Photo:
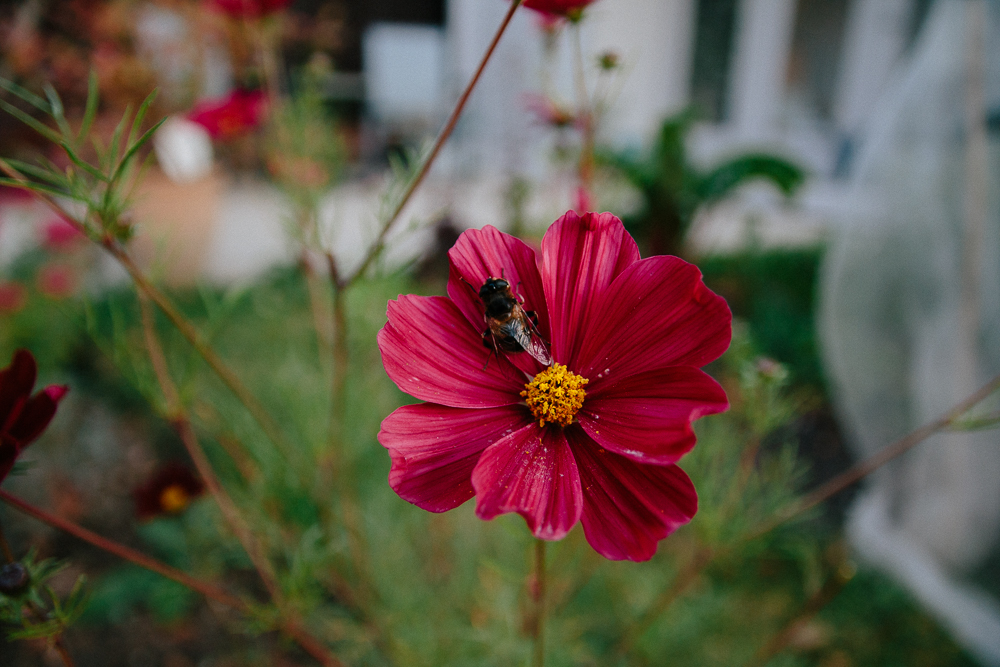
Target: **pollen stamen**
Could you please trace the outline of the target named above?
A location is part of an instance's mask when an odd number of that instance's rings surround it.
[[[544,427],[547,422],[566,427],[573,423],[576,414],[583,405],[587,393],[583,388],[590,380],[568,370],[566,366],[556,363],[536,375],[520,394],[525,400],[534,417],[539,420],[539,426]]]

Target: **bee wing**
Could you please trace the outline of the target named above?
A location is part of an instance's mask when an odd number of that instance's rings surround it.
[[[553,362],[551,356],[545,344],[540,337],[534,330],[529,319],[524,315],[520,322],[520,326],[512,327],[509,332],[516,340],[521,347],[531,356],[544,365],[549,365]]]

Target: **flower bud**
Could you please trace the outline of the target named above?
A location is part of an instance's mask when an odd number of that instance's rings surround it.
[[[0,593],[9,597],[19,596],[27,590],[30,582],[30,576],[28,570],[20,562],[14,562],[4,565],[0,570]]]

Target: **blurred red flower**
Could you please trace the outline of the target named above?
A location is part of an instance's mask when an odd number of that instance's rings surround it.
[[[27,297],[26,289],[21,283],[10,281],[0,282],[0,314],[12,314],[21,310],[26,303]]]
[[[218,140],[228,140],[250,132],[261,124],[266,113],[266,96],[264,91],[237,89],[225,97],[203,101],[196,105],[188,115],[188,119],[204,127],[212,138]]]
[[[584,8],[595,0],[524,0],[523,5],[525,7],[542,13],[549,16],[556,16],[565,17],[573,19],[579,18]]]
[[[276,13],[285,9],[291,4],[291,0],[209,0],[209,6],[234,18],[258,18]]]
[[[731,339],[731,314],[725,301],[705,287],[698,268],[674,256],[639,257],[638,247],[615,215],[568,212],[549,229],[542,242],[540,260],[528,245],[491,227],[464,232],[450,252],[449,298],[406,295],[388,303],[388,322],[377,337],[386,371],[400,389],[427,403],[401,407],[383,421],[379,439],[392,456],[389,484],[402,498],[429,511],[444,512],[476,496],[478,517],[486,520],[509,511],[523,515],[535,537],[560,540],[580,520],[591,547],[609,559],[647,560],[655,553],[658,541],[693,517],[698,497],[688,476],[675,463],[696,444],[691,421],[729,407],[723,388],[698,368],[721,356]],[[474,288],[501,275],[537,317],[537,335],[550,343],[554,364],[546,367],[525,353],[497,354],[495,363],[483,343],[485,309]]]
[[[50,385],[32,397],[31,393],[37,377],[37,364],[31,353],[23,349],[15,352],[10,365],[0,371],[0,483],[8,475],[23,450],[38,438],[49,424],[55,413],[59,402],[69,389],[65,386]]]
[[[133,491],[137,517],[141,520],[147,520],[162,515],[172,515],[179,514],[187,508],[190,502],[204,493],[206,487],[190,468],[182,463],[171,463],[161,467],[141,486]]]

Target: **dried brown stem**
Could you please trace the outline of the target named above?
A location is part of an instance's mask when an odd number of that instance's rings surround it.
[[[213,584],[200,580],[129,547],[103,537],[68,520],[36,507],[0,489],[0,500],[31,517],[74,536],[98,548],[113,554],[138,566],[166,577],[221,604],[246,614],[253,612],[250,604]],[[314,638],[305,631],[297,620],[285,618],[281,621],[280,628],[321,664],[327,667],[342,667],[342,663],[333,656]]]
[[[0,500],[25,514],[87,542],[96,547],[181,584],[219,603],[234,609],[245,612],[249,611],[249,604],[216,586],[190,576],[182,571],[154,559],[136,550],[103,537],[72,522],[38,508],[0,489]]]
[[[522,0],[513,0],[510,8],[487,49],[476,70],[456,104],[450,116],[416,175],[412,180],[389,218],[383,223],[375,242],[360,265],[349,278],[340,280],[339,287],[345,287],[351,284],[368,269],[383,248],[387,235],[426,176],[443,146],[452,133],[474,89]]]
[[[807,511],[854,484],[881,467],[905,453],[934,434],[946,430],[959,421],[967,412],[992,394],[1000,389],[1000,374],[949,411],[937,419],[915,430],[823,484],[805,496],[802,500],[754,535],[758,536]]]
[[[74,662],[61,636],[62,635],[54,637],[50,639],[52,647],[56,652],[66,667],[74,667]]]

